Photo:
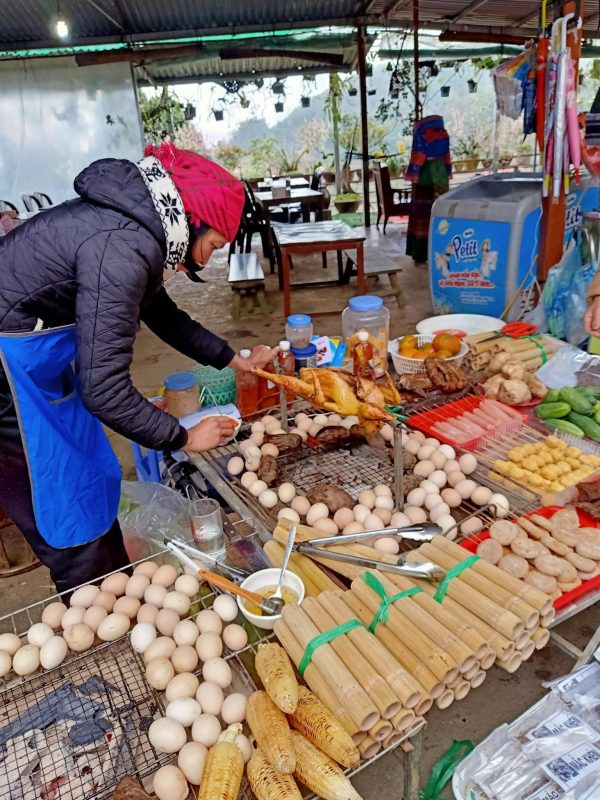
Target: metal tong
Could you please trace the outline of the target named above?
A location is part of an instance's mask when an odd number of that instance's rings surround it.
[[[169,541],[181,550],[184,551],[195,559],[210,564],[215,571],[222,573],[230,578],[234,581],[241,581],[248,577],[251,573],[224,563],[210,555],[201,551],[187,543],[178,539],[173,539],[169,540],[165,539],[165,544]]]

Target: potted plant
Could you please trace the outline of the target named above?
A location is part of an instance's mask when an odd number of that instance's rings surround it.
[[[358,92],[358,90],[356,87],[352,86],[348,89],[348,95],[352,97],[357,96]]]
[[[441,93],[441,97],[445,98],[449,97],[450,93],[450,86],[446,85],[447,86],[442,86],[440,91]]]
[[[275,112],[278,113],[283,113],[284,109],[284,105],[283,101],[279,101],[274,104]]]
[[[250,101],[243,93],[241,94],[240,95],[240,104],[241,108],[246,109],[250,108]]]
[[[260,77],[254,81],[255,86],[259,89],[261,89],[264,85],[264,79]]]
[[[216,121],[223,121],[224,117],[224,110],[222,109],[213,109],[213,113]]]
[[[479,143],[472,135],[463,139],[458,139],[454,149],[455,153],[460,159],[457,163],[457,168],[461,171],[475,171],[478,167],[480,155]]]
[[[277,95],[281,95],[285,94],[285,87],[283,81],[277,79],[272,85],[271,89],[273,94]]]
[[[404,173],[405,167],[405,163],[398,154],[398,156],[394,155],[387,158],[386,161],[388,168],[389,175],[390,179],[396,179]]]
[[[186,121],[192,121],[196,116],[196,108],[193,104],[189,103],[184,107],[184,114]]]
[[[369,89],[367,93],[369,96],[373,96],[376,95],[377,91],[375,88],[371,88],[373,89]]]
[[[503,168],[507,168],[511,165],[513,157],[512,152],[504,151],[500,153],[498,161],[499,161],[499,166]]]
[[[477,91],[478,84],[477,83],[474,79],[470,79],[467,81],[469,93],[476,93]]]
[[[309,96],[305,96],[301,97],[301,107],[306,108],[310,107],[311,99]]]
[[[360,195],[355,192],[347,192],[345,193],[336,195],[334,202],[336,208],[339,213],[350,213],[355,212],[358,210],[360,199]]]

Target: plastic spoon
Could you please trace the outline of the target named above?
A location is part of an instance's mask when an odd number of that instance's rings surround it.
[[[294,547],[296,531],[296,526],[292,526],[289,531],[281,568],[279,580],[274,593],[267,598],[269,601],[274,600],[280,600],[283,607],[282,590],[282,586],[290,556]]]

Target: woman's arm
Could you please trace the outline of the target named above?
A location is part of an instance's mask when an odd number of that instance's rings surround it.
[[[600,337],[600,273],[596,273],[590,284],[587,297],[589,306],[584,318],[584,324],[588,333],[593,336]]]

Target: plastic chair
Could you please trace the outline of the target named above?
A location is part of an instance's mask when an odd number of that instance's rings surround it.
[[[131,446],[137,477],[140,482],[148,482],[161,483],[161,477],[159,465],[160,460],[160,456],[159,452],[151,449],[144,449],[135,442],[130,442]]]
[[[22,200],[27,212],[32,213],[42,209],[42,205],[41,203],[34,194],[29,195],[25,194],[22,194],[21,197]]]
[[[39,192],[34,192],[33,196],[39,204],[41,208],[46,208],[50,207],[54,204],[51,199],[47,194]]]
[[[18,214],[18,208],[14,204],[9,201],[4,200],[0,200],[0,211],[4,212],[8,211],[12,211]]]

